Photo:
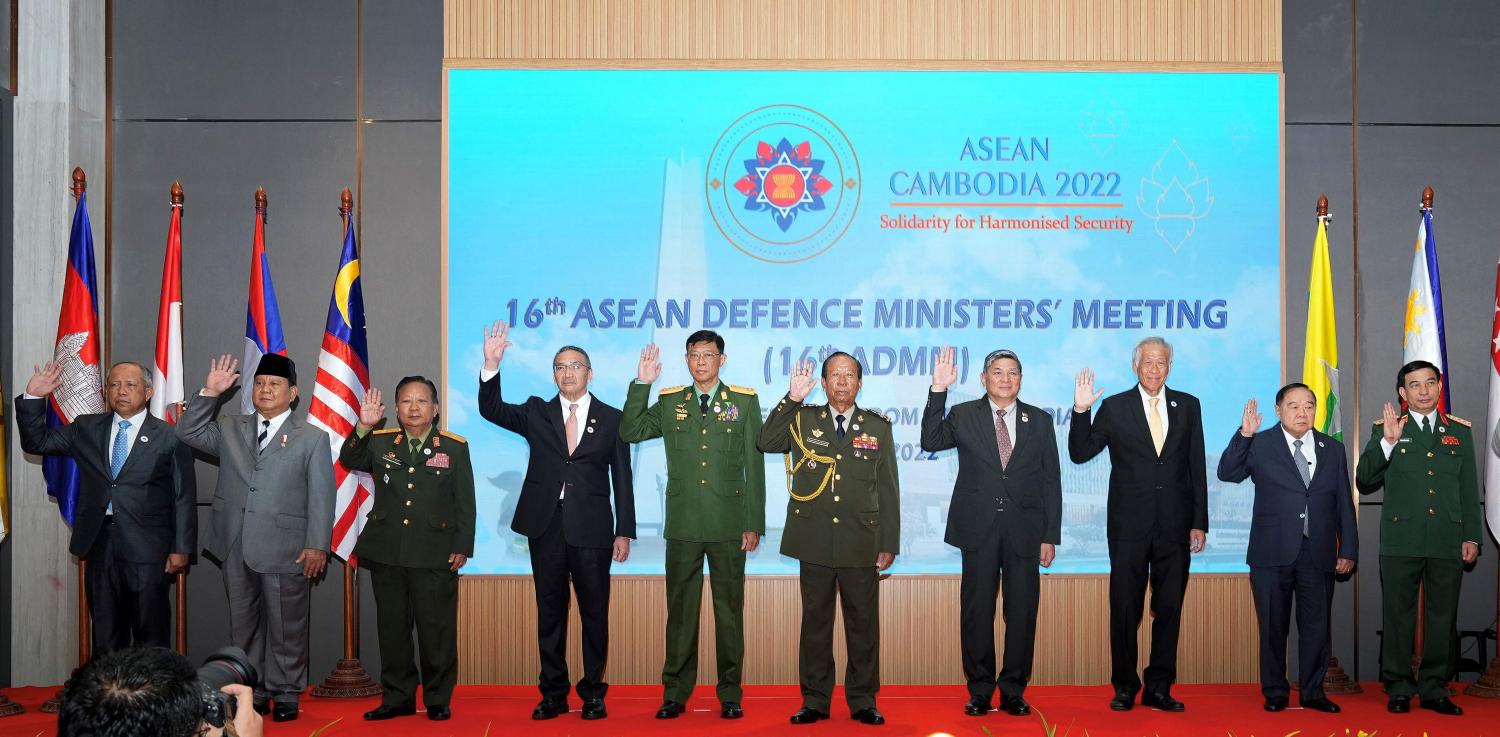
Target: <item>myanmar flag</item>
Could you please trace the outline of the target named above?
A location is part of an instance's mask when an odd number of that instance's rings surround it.
[[[1310,387],[1317,401],[1314,428],[1342,441],[1338,389],[1338,355],[1335,322],[1335,306],[1328,245],[1326,218],[1319,217],[1313,250],[1309,282],[1309,293],[1303,373],[1303,382]]]

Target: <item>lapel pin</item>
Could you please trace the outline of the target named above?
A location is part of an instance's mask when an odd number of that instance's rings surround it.
[[[586,428],[586,432],[590,433],[594,433],[594,428],[595,427],[591,426]]]
[[[383,477],[383,483],[389,484],[390,482],[390,478],[389,474],[385,474]]]
[[[856,423],[852,424],[850,428],[853,431],[859,431],[860,429],[860,425]]]
[[[144,435],[140,435],[139,438],[140,442],[145,443],[149,442],[149,437],[148,437]]]
[[[1318,447],[1322,448],[1326,446],[1325,445],[1323,441],[1318,441],[1317,443]]]
[[[1020,416],[1021,421],[1024,422],[1029,422],[1029,415],[1023,412]]]
[[[856,416],[856,420],[862,422],[864,418],[863,419],[863,415],[858,415],[860,416]]]
[[[1178,403],[1174,400],[1169,402],[1169,405],[1174,408],[1178,406]]]
[[[280,441],[280,445],[284,448],[287,444],[288,440],[288,434],[282,434]]]
[[[423,454],[425,455],[429,455],[429,457],[432,453],[432,449],[430,448],[424,448],[423,450]]]
[[[589,420],[590,424],[594,424],[597,421],[596,418],[590,418]]]
[[[722,412],[722,406],[716,402],[712,407],[712,411],[716,414]]]
[[[1443,425],[1439,425],[1438,428],[1438,432],[1441,433],[1445,433],[1447,428]]]

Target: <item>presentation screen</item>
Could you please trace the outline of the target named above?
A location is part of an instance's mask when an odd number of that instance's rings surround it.
[[[1281,95],[1277,74],[802,71],[449,70],[446,133],[445,423],[471,443],[478,493],[478,532],[470,573],[529,573],[527,539],[509,529],[529,458],[526,440],[484,420],[476,409],[484,327],[497,319],[513,324],[500,378],[507,402],[557,395],[550,368],[557,348],[572,343],[589,351],[596,399],[621,408],[644,345],[660,345],[663,370],[651,393],[690,383],[683,340],[699,328],[718,331],[726,342],[722,380],[757,391],[764,412],[786,394],[791,367],[841,349],[858,357],[864,373],[857,405],[890,418],[899,462],[901,545],[892,574],[958,573],[960,557],[943,539],[958,461],[955,452],[924,453],[918,442],[936,350],[955,346],[959,376],[948,405],[984,396],[978,375],[987,352],[1008,347],[1024,364],[1021,400],[1043,409],[1020,419],[1055,425],[1063,486],[1062,536],[1051,573],[1107,572],[1107,453],[1081,466],[1070,463],[1066,448],[1076,372],[1088,366],[1106,394],[1133,388],[1132,349],[1143,336],[1162,335],[1175,349],[1168,385],[1202,400],[1210,518],[1207,549],[1191,564],[1197,572],[1242,572],[1252,508],[1251,487],[1217,482],[1214,469],[1250,397],[1268,411],[1281,379]],[[617,574],[661,574],[666,470],[662,442],[631,446],[638,539]],[[783,456],[767,455],[766,537],[747,563],[751,574],[795,573],[798,562],[778,554],[788,497]],[[819,388],[805,401],[826,402]]]

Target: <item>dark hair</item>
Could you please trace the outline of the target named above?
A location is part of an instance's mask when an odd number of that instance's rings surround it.
[[[585,350],[579,347],[571,345],[563,345],[554,355],[554,363],[561,354],[561,353],[569,351],[577,352],[583,355],[585,367],[591,369],[591,360]]]
[[[430,389],[432,402],[436,404],[439,402],[437,389],[434,382],[421,375],[403,377],[398,383],[396,387],[395,392],[398,397],[401,391],[406,385],[416,383],[424,384]]]
[[[700,330],[689,335],[685,342],[685,348],[689,351],[694,344],[706,342],[713,342],[718,352],[722,353],[724,349],[724,342],[723,337],[714,331],[708,330]]]
[[[1022,372],[1022,367],[1018,357],[1014,352],[1008,349],[998,349],[989,353],[984,360],[983,371],[987,372],[991,364],[995,361],[1002,359],[1009,359],[1014,361],[1017,365],[1018,372]]]
[[[1404,388],[1404,380],[1410,374],[1425,369],[1431,369],[1440,381],[1442,378],[1442,373],[1440,369],[1429,361],[1423,360],[1415,360],[1403,365],[1398,372],[1396,385],[1398,389]]]
[[[76,669],[62,690],[57,733],[58,737],[191,737],[198,734],[203,709],[197,671],[185,657],[169,649],[156,647],[136,647],[115,651],[98,657]]]
[[[827,356],[822,363],[821,372],[821,376],[825,381],[828,377],[828,367],[832,360],[839,357],[844,357],[850,359],[856,366],[856,376],[857,380],[862,381],[862,366],[856,358],[847,352],[841,351],[835,351]]]
[[[1306,383],[1294,382],[1286,385],[1279,389],[1275,396],[1275,404],[1280,405],[1283,399],[1288,392],[1295,389],[1302,389],[1306,390],[1313,395],[1314,405],[1317,401],[1317,396]]]

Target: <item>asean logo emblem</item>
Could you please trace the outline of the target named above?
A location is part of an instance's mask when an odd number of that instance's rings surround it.
[[[738,119],[722,133],[709,158],[705,191],[709,212],[721,234],[739,250],[755,258],[780,264],[810,259],[829,249],[848,229],[858,207],[861,182],[857,158],[847,137],[828,118],[806,107],[784,104],[755,109]]]

